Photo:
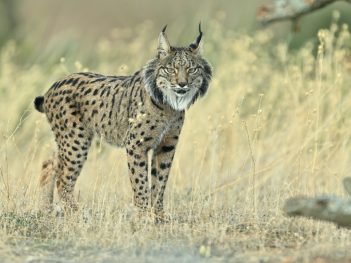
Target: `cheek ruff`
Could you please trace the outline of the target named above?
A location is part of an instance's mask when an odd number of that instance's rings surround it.
[[[169,88],[168,88],[163,92],[164,96],[164,103],[168,104],[169,106],[175,110],[180,111],[187,109],[193,103],[194,99],[197,95],[198,92],[197,89],[193,88],[188,91],[184,94],[179,94]]]

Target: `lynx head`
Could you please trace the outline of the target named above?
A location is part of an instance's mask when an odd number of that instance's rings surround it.
[[[174,47],[170,45],[165,33],[166,27],[164,27],[159,36],[158,41],[157,56],[146,65],[144,69],[144,76],[146,89],[153,100],[159,103],[166,104],[175,110],[180,111],[187,108],[206,93],[212,76],[211,68],[206,60],[201,56],[202,36],[201,25],[199,25],[199,34],[193,43],[186,47]]]

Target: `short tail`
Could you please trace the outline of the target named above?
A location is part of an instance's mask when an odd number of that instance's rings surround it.
[[[34,106],[36,110],[42,113],[44,113],[43,102],[44,102],[44,98],[43,96],[39,96],[35,98],[34,102]]]

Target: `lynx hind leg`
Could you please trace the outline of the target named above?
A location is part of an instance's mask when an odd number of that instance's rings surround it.
[[[45,161],[42,166],[42,170],[41,172],[39,184],[40,188],[40,207],[41,209],[46,211],[50,211],[52,208],[56,178],[56,164],[55,157]]]

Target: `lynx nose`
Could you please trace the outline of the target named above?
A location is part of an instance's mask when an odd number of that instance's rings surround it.
[[[183,88],[183,87],[187,85],[187,83],[185,82],[179,82],[178,85]]]

